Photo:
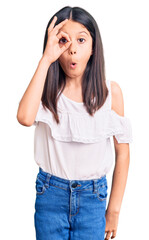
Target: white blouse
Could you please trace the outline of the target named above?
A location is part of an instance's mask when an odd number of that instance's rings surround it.
[[[115,111],[111,109],[111,84],[109,80],[105,80],[109,91],[109,93],[104,104],[100,109],[96,111],[93,117],[87,112],[83,102],[79,103],[68,98],[62,93],[58,100],[58,113],[61,124],[57,124],[50,110],[48,109],[44,110],[41,102],[33,125],[36,125],[34,136],[34,157],[37,164],[45,171],[62,178],[72,180],[86,180],[99,178],[107,174],[112,166],[114,158],[112,150],[111,140],[110,137],[114,135],[119,143],[132,143],[132,129],[130,120],[126,117],[118,115]]]

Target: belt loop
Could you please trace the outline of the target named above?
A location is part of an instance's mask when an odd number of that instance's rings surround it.
[[[50,177],[51,179],[51,174],[49,173],[48,172],[46,178],[45,183],[45,187],[48,188],[49,187]]]
[[[97,193],[97,179],[94,179],[93,182],[93,193]]]

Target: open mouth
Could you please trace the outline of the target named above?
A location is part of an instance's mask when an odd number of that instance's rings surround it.
[[[72,62],[70,65],[71,68],[75,68],[77,64],[77,63]]]

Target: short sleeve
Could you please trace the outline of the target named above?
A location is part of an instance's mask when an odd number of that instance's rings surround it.
[[[52,127],[53,117],[51,111],[47,108],[46,107],[44,108],[42,104],[42,101],[40,101],[39,107],[33,124],[35,126],[39,125],[38,124],[38,122],[42,122],[47,124],[51,127]]]
[[[112,129],[113,127],[113,134],[111,135],[115,136],[116,139],[118,143],[131,143],[133,142],[132,129],[132,125],[130,119],[127,117],[118,115],[115,111],[111,110],[111,120],[110,125]]]
[[[111,107],[112,98],[111,93],[111,81],[109,80],[107,80],[107,86],[109,91],[108,102],[108,107],[109,113],[107,116],[107,130],[106,128],[107,135],[114,136],[115,136],[116,139],[118,143],[132,143],[133,139],[132,132],[132,127],[131,122],[129,118],[124,116],[121,116],[114,111]]]
[[[33,124],[35,126],[37,126],[38,122],[41,118],[43,110],[42,102],[40,101],[39,107]]]

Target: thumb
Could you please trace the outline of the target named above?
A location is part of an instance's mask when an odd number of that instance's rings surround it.
[[[61,51],[62,53],[67,50],[67,49],[70,45],[72,41],[70,41],[66,43],[61,49]]]

